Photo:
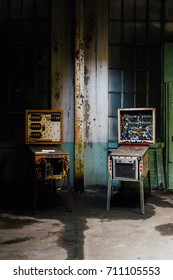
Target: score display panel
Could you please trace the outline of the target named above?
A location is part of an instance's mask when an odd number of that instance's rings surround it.
[[[63,142],[63,111],[61,110],[26,110],[25,115],[25,143],[28,144],[43,144],[62,144]]]
[[[146,143],[150,144],[155,143],[155,133],[156,113],[156,109],[154,108],[125,108],[123,109],[118,109],[118,142],[121,143]]]

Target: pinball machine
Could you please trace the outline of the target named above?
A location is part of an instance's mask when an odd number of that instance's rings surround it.
[[[66,204],[69,211],[71,211],[72,205],[71,199],[70,178],[70,157],[69,153],[59,148],[59,145],[63,143],[63,111],[59,110],[26,110],[25,117],[25,142],[28,146],[30,151],[32,163],[33,163],[35,172],[34,192],[33,199],[33,212],[35,212],[37,203],[38,195],[38,187],[40,183],[45,184],[53,182],[55,192],[56,194],[56,189],[55,184],[56,180],[67,179],[67,202]]]
[[[110,203],[112,192],[112,181],[126,181],[139,182],[140,196],[140,208],[141,214],[145,214],[144,199],[144,186],[143,182],[147,174],[149,180],[149,145],[155,143],[155,125],[156,113],[155,108],[124,108],[122,109],[118,109],[118,139],[119,147],[109,154],[108,159],[108,177],[107,200],[107,210],[111,209],[110,208]],[[151,193],[150,179],[149,182],[149,189]]]

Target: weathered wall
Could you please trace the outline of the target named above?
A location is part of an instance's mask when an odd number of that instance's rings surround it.
[[[62,148],[70,153],[71,165],[71,183],[73,186],[74,172],[74,110],[74,1],[64,0],[53,0],[52,3],[52,61],[51,86],[52,98],[51,96],[52,109],[64,110],[64,145],[62,145]]]
[[[83,0],[84,14],[84,88],[82,126],[84,134],[83,140],[84,148],[84,186],[99,185],[107,185],[107,152],[108,130],[108,39],[108,29],[107,24],[108,18],[107,14],[108,6],[107,0]],[[64,109],[64,145],[61,146],[70,152],[71,156],[71,182],[73,186],[75,177],[74,170],[76,158],[74,142],[74,123],[75,117],[74,113],[75,95],[74,87],[75,73],[74,69],[75,55],[75,13],[74,1],[62,0],[53,1],[52,15],[53,17],[52,26],[52,109]]]
[[[85,1],[85,2],[85,78],[85,118],[84,116],[85,125],[85,185],[106,184],[107,174],[107,152],[108,130],[108,38],[107,23],[108,19],[107,14],[107,1],[103,0],[93,1]]]

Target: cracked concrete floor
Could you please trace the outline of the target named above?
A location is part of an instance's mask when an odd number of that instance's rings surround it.
[[[109,212],[106,211],[106,189],[102,187],[93,189],[89,189],[82,193],[73,193],[73,212],[67,212],[62,202],[63,192],[58,193],[56,206],[43,207],[37,210],[36,215],[32,216],[28,210],[14,209],[0,209],[0,260],[13,260],[17,259],[32,260],[79,260],[101,260],[118,259],[116,260],[144,259],[149,260],[156,259],[160,260],[173,259],[173,193],[169,192],[153,191],[151,196],[145,195],[145,215],[140,215],[139,204],[139,194],[133,191],[125,192],[119,192],[114,194],[111,201],[111,208]]]

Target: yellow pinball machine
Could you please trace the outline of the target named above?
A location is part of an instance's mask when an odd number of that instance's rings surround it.
[[[25,143],[29,148],[31,155],[32,161],[34,165],[35,175],[34,191],[33,200],[33,212],[35,213],[37,205],[38,195],[38,185],[43,184],[53,183],[54,194],[56,194],[56,180],[67,179],[67,200],[66,204],[68,211],[72,210],[71,190],[70,185],[70,154],[67,152],[59,148],[59,145],[63,143],[63,110],[31,110],[27,109],[25,113]]]

